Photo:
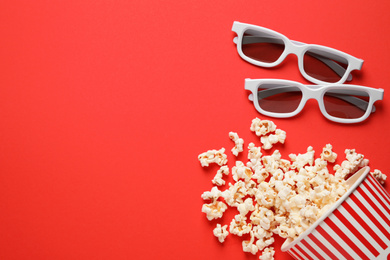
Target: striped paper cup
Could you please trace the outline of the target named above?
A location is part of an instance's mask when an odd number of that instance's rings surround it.
[[[370,173],[370,167],[364,167],[347,180],[350,188],[329,210],[302,234],[294,241],[287,239],[282,246],[282,251],[287,252],[294,258],[298,260],[304,260],[319,259],[323,260],[336,259],[346,259],[356,260],[361,259],[368,260],[379,259],[390,260],[390,195]]]

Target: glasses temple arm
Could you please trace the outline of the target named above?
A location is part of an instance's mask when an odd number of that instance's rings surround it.
[[[327,92],[327,95],[329,95],[340,99],[350,103],[354,105],[362,110],[367,110],[367,109],[369,102],[360,98],[352,95],[354,95],[354,91],[353,90],[349,90],[341,91],[343,90],[338,90],[337,93]],[[375,112],[376,110],[375,105],[372,105],[372,108],[371,113]],[[357,93],[355,92],[356,95],[361,95],[362,92],[358,91]],[[367,96],[369,96],[368,93]]]
[[[261,43],[267,42],[270,43],[278,43],[282,44],[284,43],[282,39],[269,36],[252,36],[244,35],[242,41],[243,46],[244,44]]]
[[[322,54],[325,56],[321,56],[321,54],[316,54],[311,52],[309,55],[318,60],[322,62],[332,69],[338,76],[342,77],[345,73],[346,69],[344,68],[336,62],[329,58],[325,57],[326,53]],[[265,37],[266,36],[243,36],[242,43],[242,44],[261,43],[267,42],[270,43],[276,43],[283,44],[283,40],[281,39],[269,36]],[[295,41],[291,41],[295,44],[297,45],[301,45],[305,43],[303,43]],[[352,75],[349,75],[347,79],[348,81],[352,80]]]
[[[354,105],[360,109],[365,111],[366,110],[369,103],[370,102],[368,102],[364,100],[350,95],[350,93],[346,94],[342,93],[328,93],[330,92],[326,93],[331,96],[345,101]],[[289,92],[294,92],[298,91],[296,87],[284,86],[280,86],[282,87],[275,87],[271,89],[266,89],[258,91],[258,99],[263,99],[277,94]],[[375,107],[373,104],[371,113],[375,112]]]
[[[318,60],[322,62],[330,68],[341,78],[342,78],[345,73],[346,69],[340,65],[336,62],[332,60],[321,55],[317,54],[311,52],[309,55]],[[349,81],[353,80],[352,79],[352,75],[350,74],[347,79]]]

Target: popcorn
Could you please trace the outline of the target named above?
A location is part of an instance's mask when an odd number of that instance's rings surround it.
[[[252,174],[252,179],[255,179],[259,183],[263,181],[269,177],[269,173],[265,168],[261,166],[261,167],[256,168],[252,167],[251,168],[255,171],[253,175]]]
[[[225,185],[225,181],[221,178],[223,178],[223,175],[228,175],[229,173],[229,168],[225,165],[223,166],[221,166],[219,170],[217,172],[215,176],[212,181],[212,183],[218,186],[220,186]]]
[[[283,170],[283,172],[288,172],[290,170],[291,166],[291,162],[285,159],[280,159],[279,164],[279,168]]]
[[[269,208],[273,206],[274,204],[275,197],[277,196],[277,193],[271,188],[267,182],[261,182],[258,186],[257,192],[255,195],[256,200],[259,205],[264,207]]]
[[[307,166],[304,168],[315,176],[310,179],[310,184],[314,185],[315,186],[320,185],[326,183],[327,179],[330,178],[329,173],[327,166],[327,161],[323,161],[322,159],[316,159],[315,161],[315,165],[313,166]]]
[[[296,184],[295,180],[297,175],[297,172],[293,170],[288,170],[286,171],[285,171],[284,175],[283,184],[286,185],[294,186]]]
[[[331,144],[327,144],[323,149],[322,153],[321,154],[321,160],[323,160],[327,161],[331,163],[334,163],[337,158],[337,154],[332,151],[332,147],[333,148]]]
[[[274,259],[273,255],[274,257],[275,252],[273,247],[269,247],[265,249],[262,254],[259,258],[261,260],[272,260]]]
[[[292,228],[291,228],[286,224],[288,223],[281,223],[276,229],[277,234],[281,237],[284,238],[288,238],[291,233]]]
[[[227,208],[227,205],[223,202],[218,200],[222,195],[223,193],[216,187],[212,187],[211,191],[207,191],[205,192],[201,195],[202,199],[207,200],[212,200],[212,202],[207,204],[203,204],[202,208],[202,212],[206,213],[207,219],[210,220],[217,219],[222,217]]]
[[[312,223],[314,223],[317,219],[319,211],[318,207],[315,205],[308,205],[300,210],[300,212],[299,212],[305,222],[306,221]]]
[[[207,219],[210,220],[217,219],[222,217],[227,208],[227,205],[221,201],[214,201],[211,203],[207,204],[203,204],[202,208],[202,212],[206,213]]]
[[[324,184],[322,184],[322,185],[314,187],[314,189],[312,191],[312,200],[315,201],[319,200],[321,201],[316,203],[320,203],[322,200],[326,200],[331,193],[331,192],[324,187]]]
[[[259,204],[256,204],[254,211],[251,213],[250,218],[251,222],[266,231],[270,230],[271,226],[271,224],[274,220],[274,215],[273,211],[265,207],[259,206]]]
[[[274,219],[274,215],[272,211],[268,210],[265,215],[264,218],[261,219],[259,224],[260,224],[261,227],[265,230],[270,230],[271,228],[271,224]]]
[[[272,155],[267,156],[263,156],[262,160],[264,167],[267,171],[268,172],[272,174],[278,169],[280,165],[281,155],[279,151],[280,150],[275,150]]]
[[[263,145],[263,149],[267,150],[272,148],[274,144],[279,143],[284,143],[286,138],[286,132],[282,130],[278,129],[276,129],[275,134],[271,134],[267,136],[261,136],[261,142]]]
[[[212,191],[205,191],[201,196],[202,199],[205,200],[213,200],[213,201],[218,199],[222,194],[222,192],[216,187],[214,187],[210,190]]]
[[[250,180],[251,179],[253,174],[252,170],[248,167],[244,165],[244,163],[240,161],[236,161],[236,167],[235,165],[232,169],[232,175],[234,180],[237,181],[240,179],[244,179],[246,182]]]
[[[221,226],[221,224],[217,224],[216,228],[214,228],[213,233],[218,239],[220,243],[223,243],[228,235],[229,235],[229,232],[227,231],[228,225]]]
[[[256,147],[254,143],[249,143],[248,148],[248,159],[249,159],[251,163],[255,165],[257,162],[261,162],[261,158],[262,154],[260,150],[260,147]]]
[[[278,193],[278,195],[277,195],[279,199],[284,200],[289,200],[294,193],[293,193],[292,189],[288,186],[284,186]]]
[[[257,191],[257,184],[254,180],[250,180],[247,182],[245,182],[245,186],[247,191],[247,196],[251,196],[254,197]]]
[[[252,120],[252,124],[251,125],[250,130],[256,133],[257,136],[262,136],[275,131],[276,130],[276,126],[272,121],[266,120],[261,120],[258,118],[256,118]]]
[[[237,156],[238,154],[239,153],[243,151],[243,147],[244,141],[242,138],[239,138],[238,134],[234,132],[229,132],[229,136],[231,140],[235,142],[235,148],[234,146],[231,150],[234,155]]]
[[[262,148],[266,150],[271,149],[273,145],[279,142],[280,143],[284,143],[284,142],[286,138],[286,132],[280,129],[276,129],[276,125],[271,121],[267,120],[261,120],[258,118],[256,118],[252,120],[252,124],[251,125],[250,130],[256,133],[256,135],[260,137],[260,140],[262,144]],[[274,132],[276,133],[272,134],[270,134]]]
[[[349,162],[348,161],[344,161],[344,164],[342,166],[338,165],[335,165],[333,169],[336,171],[335,174],[335,176],[342,179],[346,179],[347,177],[351,172],[352,167],[351,167]]]
[[[253,254],[254,255],[258,252],[259,248],[254,243],[254,235],[252,230],[250,233],[250,235],[251,239],[248,241],[243,241],[242,243],[243,251],[245,252],[249,252]]]
[[[237,214],[232,220],[230,224],[230,233],[240,236],[241,236],[244,234],[249,234],[252,229],[252,224],[246,222],[247,218],[246,217],[241,215],[242,214]]]
[[[255,208],[253,204],[253,202],[252,198],[248,198],[242,203],[238,204],[237,208],[240,213],[240,215],[245,216],[247,215],[249,211],[253,211]]]
[[[233,186],[230,182],[229,185],[230,187],[222,193],[222,197],[226,200],[225,201],[229,206],[234,207],[239,206],[237,205],[243,203],[243,199],[246,195],[247,189],[245,183],[241,181],[237,181]]]
[[[209,220],[221,218],[229,206],[237,209],[239,213],[234,216],[229,225],[223,226],[219,223],[212,231],[222,244],[229,233],[240,237],[246,234],[250,237],[242,242],[243,251],[255,254],[261,252],[259,259],[264,260],[274,259],[275,252],[273,246],[275,241],[274,234],[293,241],[316,221],[341,197],[346,193],[349,187],[344,179],[366,165],[370,162],[353,149],[345,149],[346,159],[339,165],[334,165],[337,156],[331,144],[327,144],[323,147],[319,158],[315,158],[315,151],[310,145],[305,154],[289,154],[289,160],[283,158],[279,150],[274,150],[271,154],[263,155],[260,148],[253,143],[248,144],[248,162],[236,161],[231,170],[234,183],[228,183],[228,188],[223,191],[219,190],[217,186],[225,185],[224,175],[228,175],[227,157],[224,148],[218,151],[211,150],[198,156],[202,166],[207,166],[211,163],[216,163],[221,166],[211,183],[215,185],[210,191],[204,192],[201,197],[210,202],[203,204],[202,209]],[[277,142],[284,143],[286,136],[285,132],[276,128],[275,124],[271,121],[256,118],[249,129],[259,135],[263,150],[269,149]],[[243,142],[236,133],[230,131],[229,136],[237,145],[231,151],[236,156],[241,151]],[[387,177],[377,169],[371,174],[383,185]],[[334,175],[328,170],[332,168],[327,164],[333,164]]]
[[[253,228],[254,236],[259,240],[263,240],[263,243],[265,240],[269,240],[273,235],[273,233],[264,229],[259,225],[254,225]],[[260,250],[263,250],[263,247],[259,246],[258,246]]]
[[[334,168],[335,172],[336,170],[335,176],[339,177],[340,178],[347,179],[351,173],[353,173],[357,171],[357,169],[366,166],[370,162],[366,159],[363,158],[365,157],[361,154],[356,153],[355,149],[346,149],[345,152],[346,156],[346,160],[345,160],[341,163],[341,167],[340,165],[335,165]]]
[[[227,156],[225,153],[225,148],[221,148],[220,150],[210,150],[199,155],[198,158],[202,166],[202,167],[209,166],[210,163],[215,163],[219,165],[220,166],[225,165],[227,162]]]
[[[301,194],[298,194],[291,196],[290,200],[290,204],[293,211],[302,209],[305,205],[307,200],[306,201],[306,196],[304,196]]]
[[[297,154],[299,155],[293,154],[288,155],[293,163],[292,166],[292,168],[297,168],[298,170],[307,165],[307,164],[312,165],[314,161],[314,152],[313,147],[309,146],[307,149],[307,152],[304,154]]]
[[[361,167],[368,165],[368,160],[366,159],[364,159],[364,155],[356,153],[355,149],[346,149],[345,151],[346,155],[346,159],[354,165]]]
[[[376,180],[381,184],[383,185],[384,184],[386,179],[388,179],[386,178],[388,177],[379,170],[375,169],[373,173],[372,171],[371,173]]]
[[[256,245],[259,250],[264,250],[262,249],[266,248],[274,243],[274,237],[269,237],[268,239],[262,238],[264,239],[260,239],[256,241]]]

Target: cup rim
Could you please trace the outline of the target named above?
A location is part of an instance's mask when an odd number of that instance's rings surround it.
[[[351,193],[355,191],[357,187],[361,184],[366,177],[370,171],[370,167],[369,166],[365,166],[356,172],[345,181],[349,182],[347,181],[352,181],[353,183],[349,188],[347,192],[340,198],[315,222],[297,238],[293,240],[290,238],[286,239],[282,245],[281,249],[284,253],[293,247],[303,239],[306,237],[321,223],[337,208],[349,197]],[[356,177],[359,173],[360,175],[356,180]]]

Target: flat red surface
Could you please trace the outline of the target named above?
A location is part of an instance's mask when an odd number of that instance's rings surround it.
[[[299,73],[296,57],[290,55],[280,67],[272,69],[259,68],[244,61],[238,56],[233,40],[232,24],[234,20],[260,25],[281,32],[291,39],[333,47],[365,60],[362,70],[355,72],[351,83],[385,89],[384,101],[377,103],[377,111],[363,124],[343,125],[330,122],[322,116],[315,101],[310,101],[299,116],[289,119],[273,119],[277,126],[288,133],[285,145],[277,147],[287,159],[289,153],[304,153],[310,144],[319,155],[324,144],[331,143],[342,162],[345,148],[353,148],[370,160],[370,166],[389,174],[390,170],[388,154],[390,143],[389,77],[390,1],[261,1],[257,0],[137,1],[84,1],[23,1],[0,1],[0,259],[259,259],[242,251],[240,238],[231,236],[221,245],[211,232],[218,221],[209,222],[201,211],[201,194],[212,187],[211,181],[217,169],[216,165],[204,170],[197,159],[198,154],[211,149],[227,148],[230,167],[235,159],[229,151],[234,146],[227,134],[235,130],[247,143],[260,141],[249,129],[252,118],[270,119],[257,113],[244,88],[244,78],[281,78],[308,83]],[[275,259],[290,259],[280,248],[283,240],[277,239]],[[222,218],[221,223],[229,223],[232,212]],[[390,179],[385,188],[390,191]],[[245,160],[245,154],[238,159]]]

